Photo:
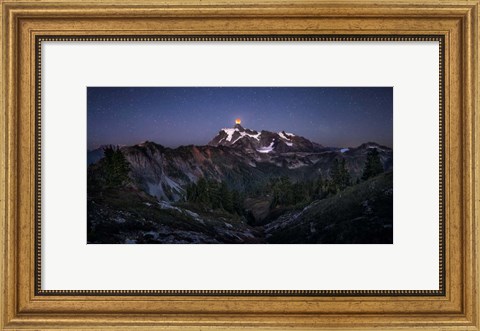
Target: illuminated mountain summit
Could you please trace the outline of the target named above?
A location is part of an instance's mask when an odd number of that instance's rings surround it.
[[[288,133],[284,131],[274,132],[264,130],[258,131],[242,127],[240,119],[236,119],[236,123],[233,128],[224,128],[207,144],[211,146],[226,146],[244,150],[250,152],[256,152],[264,154],[269,153],[304,152],[317,152],[325,150],[324,146],[292,133]]]

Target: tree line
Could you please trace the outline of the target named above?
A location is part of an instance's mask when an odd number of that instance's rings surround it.
[[[376,176],[384,171],[377,149],[370,149],[367,155],[367,159],[362,174],[361,178],[354,181],[346,165],[345,159],[335,159],[329,172],[329,176],[324,178],[320,175],[314,180],[310,180],[294,182],[287,176],[272,178],[261,188],[257,191],[257,195],[268,195],[272,197],[271,208],[282,207],[288,207],[296,205],[309,203],[315,200],[323,199],[329,196],[334,195],[359,182]],[[193,183],[187,186],[186,200],[189,202],[200,204],[208,208],[215,209],[222,209],[231,213],[242,214],[242,202],[245,194],[228,188],[226,181],[219,182],[202,178],[197,183]]]
[[[294,182],[288,177],[272,178],[267,183],[258,193],[272,196],[271,208],[290,206],[307,203],[336,194],[357,183],[361,180],[366,180],[382,173],[384,169],[377,149],[373,148],[368,151],[367,157],[361,177],[354,182],[350,173],[347,168],[345,159],[335,159],[329,172],[329,176],[325,178],[320,175],[314,180]],[[198,204],[211,209],[222,209],[230,213],[243,214],[242,203],[245,197],[245,193],[229,188],[225,181],[217,181],[200,178],[197,182],[189,184],[186,188],[186,202]],[[124,185],[129,182],[129,176],[130,166],[122,152],[118,147],[108,146],[104,148],[104,158],[102,162],[102,181],[105,186],[114,188]]]
[[[361,177],[354,182],[350,173],[346,165],[345,159],[339,160],[335,158],[329,172],[329,176],[325,178],[320,174],[315,180],[298,181],[294,183],[288,177],[272,178],[267,187],[266,192],[272,193],[272,199],[271,208],[282,206],[290,206],[307,203],[317,200],[323,199],[331,195],[334,195],[344,190],[348,187],[358,183],[362,180],[366,180],[381,174],[384,170],[377,148],[373,148],[368,151],[367,158]]]
[[[225,181],[218,182],[213,180],[208,180],[204,178],[200,178],[197,182],[189,184],[186,188],[186,200],[189,202],[201,205],[205,208],[214,209],[222,209],[232,214],[241,214],[243,210],[241,202],[243,201],[244,197],[241,193],[235,190],[229,189]]]
[[[99,162],[98,164],[89,165],[88,176],[88,189],[91,190],[105,188],[116,188],[121,187],[130,182],[129,171],[130,173],[130,165],[119,147],[110,145],[103,148],[104,156]]]
[[[271,208],[292,206],[296,205],[309,203],[315,200],[320,200],[332,195],[334,195],[344,190],[348,187],[383,173],[384,169],[377,149],[369,149],[363,171],[361,177],[354,181],[346,165],[345,159],[335,159],[329,172],[329,176],[325,178],[320,175],[314,180],[296,182],[292,182],[289,177],[271,178],[262,194],[272,194],[272,198]]]

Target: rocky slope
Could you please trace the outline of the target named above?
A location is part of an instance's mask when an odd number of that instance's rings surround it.
[[[88,243],[392,243],[392,178],[393,152],[390,148],[369,142],[356,147],[341,148],[325,147],[292,133],[249,130],[237,125],[230,129],[224,129],[205,146],[183,146],[173,149],[151,142],[119,147],[129,166],[128,184],[116,188],[89,185],[105,175],[103,149],[88,151]],[[344,161],[353,185],[338,193],[327,193],[313,201],[293,206],[274,206],[274,193],[265,190],[271,181],[280,178],[286,178],[293,183],[316,182],[319,178],[330,179],[333,165]],[[188,188],[202,179],[225,184],[241,196],[241,212],[228,212],[221,208],[207,208],[199,203],[188,202],[186,198]],[[359,181],[370,149],[377,149],[385,173],[366,181]]]
[[[97,195],[91,195],[88,199],[88,210],[87,237],[88,243],[97,244],[175,244],[256,243],[265,243],[263,229],[252,227],[245,223],[241,217],[231,215],[221,211],[195,209],[191,206],[173,205],[167,202],[158,200],[132,187],[122,189],[106,190]]]
[[[133,146],[120,147],[131,166],[130,175],[139,188],[161,200],[172,202],[180,201],[185,194],[186,185],[197,182],[200,177],[218,181],[226,181],[230,187],[239,190],[249,190],[268,181],[272,177],[286,176],[295,180],[308,180],[319,176],[328,177],[331,166],[335,159],[346,161],[346,165],[354,179],[360,178],[369,148],[378,149],[385,170],[391,170],[393,163],[393,153],[391,149],[372,142],[349,148],[326,148],[305,138],[284,131],[277,133],[266,131],[259,132],[236,125],[233,129],[224,129],[206,146],[182,146],[175,149],[167,148],[152,142],[146,142]],[[99,160],[100,150],[89,151],[89,160]]]
[[[309,243],[340,244],[344,243],[357,244],[367,243],[371,244],[380,243],[393,243],[393,172],[388,172],[352,187],[348,188],[344,191],[329,198],[313,202],[302,209],[288,212],[266,225],[264,229],[267,241],[271,243]]]
[[[186,204],[172,204],[158,200],[138,190],[131,188],[104,191],[101,196],[88,198],[88,243],[128,244],[143,243],[184,244],[201,243],[205,244],[224,243],[238,244],[242,243],[303,244],[388,244],[393,242],[393,207],[392,172],[387,172],[328,198],[312,202],[306,206],[288,210],[275,219],[262,226],[255,226],[247,223],[242,216],[236,216],[217,210],[207,210]]]

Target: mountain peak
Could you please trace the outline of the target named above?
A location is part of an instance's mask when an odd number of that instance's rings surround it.
[[[261,153],[261,154],[270,153],[303,152],[316,152],[324,149],[322,145],[312,142],[305,138],[294,134],[283,131],[277,132],[272,132],[265,130],[259,131],[243,128],[239,122],[232,128],[224,128],[210,141],[208,145],[215,146],[225,146],[243,150],[248,152]]]
[[[374,148],[380,150],[391,150],[391,148],[386,146],[381,145],[375,142],[367,142],[358,146],[357,149],[370,149]]]
[[[240,125],[242,124],[238,123],[236,125],[235,123],[234,129],[238,129],[241,133],[242,132],[246,130]]]

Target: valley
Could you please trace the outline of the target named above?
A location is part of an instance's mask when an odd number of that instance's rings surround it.
[[[207,145],[199,146],[193,145],[170,148],[151,142],[145,142],[131,146],[104,146],[88,153],[87,232],[88,244],[244,244],[355,244],[376,243],[387,244],[393,242],[393,150],[370,141],[355,147],[327,147],[291,133],[249,130],[238,124],[232,128],[222,129]]]

